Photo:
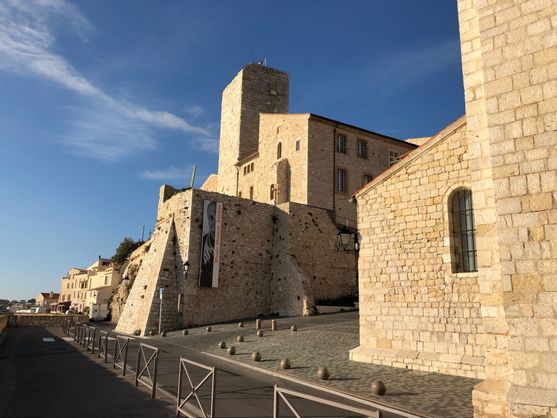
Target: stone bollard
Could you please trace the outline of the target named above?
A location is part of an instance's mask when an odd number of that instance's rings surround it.
[[[243,328],[241,327],[245,327],[244,326],[243,322],[239,322],[238,325],[238,327]]]
[[[230,346],[227,351],[228,351],[228,355],[235,355],[236,351],[236,350],[234,346]]]
[[[242,335],[238,335],[236,339],[238,343],[239,342],[244,342],[244,336]]]
[[[211,332],[211,327],[209,326],[207,327],[206,328],[206,332]]]
[[[183,335],[188,335],[188,330],[186,329],[183,330]]]
[[[292,325],[290,329],[291,329],[292,333],[293,332],[297,331],[297,327],[296,325]]]
[[[261,360],[261,356],[260,352],[256,351],[254,352],[253,352],[251,357],[253,361],[258,362],[262,361]]]
[[[383,382],[379,380],[376,380],[371,383],[371,389],[372,393],[376,395],[383,396],[386,392],[386,386]]]
[[[283,360],[282,358],[280,365],[282,369],[289,369],[291,368],[291,364],[288,358],[284,358]]]
[[[167,336],[167,332],[166,331],[162,331],[161,334],[162,337],[166,337]]]
[[[272,320],[271,323],[271,330],[273,331],[277,330],[277,322],[276,320]]]
[[[218,344],[218,348],[222,349],[226,348],[226,342],[224,341],[220,341]]]
[[[257,337],[263,337],[264,335],[263,331],[261,329],[257,331]]]
[[[318,370],[318,375],[319,379],[326,380],[330,377],[330,375],[327,368],[325,367],[320,367]]]
[[[255,329],[258,330],[262,329],[261,328],[261,321],[260,319],[256,319],[255,325]]]
[[[156,335],[156,331],[152,330],[150,330],[149,335],[152,336]]]

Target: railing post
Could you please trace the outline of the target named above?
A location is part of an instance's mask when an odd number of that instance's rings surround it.
[[[277,391],[277,386],[275,383],[274,387],[273,398],[273,418],[278,418],[279,416],[279,403]]]
[[[180,415],[180,411],[182,384],[182,367],[183,369],[182,357],[180,357],[179,364],[179,373],[178,380],[177,397],[176,416],[179,417]]]

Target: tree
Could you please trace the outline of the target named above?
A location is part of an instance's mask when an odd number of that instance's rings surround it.
[[[115,254],[111,258],[111,260],[115,265],[119,266],[123,264],[131,253],[145,242],[140,240],[136,241],[129,237],[125,237],[116,249]]]
[[[33,298],[28,300],[27,299],[27,303],[34,304],[36,303],[36,299]]]

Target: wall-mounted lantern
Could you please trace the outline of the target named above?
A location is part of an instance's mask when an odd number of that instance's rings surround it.
[[[346,226],[342,226],[339,230],[337,237],[337,245],[338,249],[347,252],[355,252],[359,251],[359,245],[357,235],[358,234],[352,231]]]

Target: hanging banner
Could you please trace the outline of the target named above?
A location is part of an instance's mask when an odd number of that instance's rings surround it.
[[[203,218],[201,244],[201,251],[199,275],[199,287],[218,287],[218,282],[220,255],[221,229],[222,211],[222,203],[212,201],[204,200]]]

